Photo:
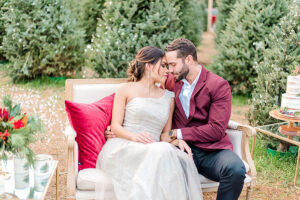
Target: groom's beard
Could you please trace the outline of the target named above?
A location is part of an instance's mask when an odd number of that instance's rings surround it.
[[[178,78],[177,76],[176,81],[179,81],[186,78],[187,74],[189,73],[189,69],[187,65],[184,63],[183,62],[183,67],[181,71],[178,73]]]

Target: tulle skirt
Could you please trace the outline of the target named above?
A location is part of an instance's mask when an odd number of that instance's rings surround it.
[[[192,159],[186,153],[181,151],[172,144],[164,142],[157,142],[149,144],[144,144],[126,140],[121,138],[115,138],[107,141],[99,154],[96,167],[104,171],[107,175],[111,177],[114,189],[114,199],[121,200],[202,200],[202,192],[198,172]],[[96,199],[103,200],[112,198],[105,198],[105,189],[105,185],[97,184],[96,187]]]

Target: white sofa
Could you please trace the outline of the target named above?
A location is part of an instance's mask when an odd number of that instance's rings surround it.
[[[76,134],[74,130],[68,125],[65,130],[68,146],[68,163],[67,186],[67,199],[94,199],[95,193],[95,183],[104,185],[102,194],[104,200],[111,200],[115,199],[112,183],[109,177],[100,170],[91,168],[82,170],[78,173],[78,146],[75,140]],[[71,101],[83,103],[91,103],[100,99],[113,93],[119,84],[126,81],[125,79],[68,79],[66,82],[66,99]],[[249,126],[241,125],[233,121],[229,121],[227,132],[234,147],[233,151],[241,157],[246,167],[247,172],[245,181],[245,187],[247,187],[247,199],[250,199],[252,189],[256,183],[256,170],[249,149],[249,137],[254,136],[256,133],[255,129]],[[217,191],[219,183],[210,180],[199,174],[203,191],[206,192]]]

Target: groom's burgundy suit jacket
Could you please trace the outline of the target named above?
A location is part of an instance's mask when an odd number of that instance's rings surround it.
[[[202,67],[201,73],[190,100],[190,115],[187,119],[181,103],[179,97],[180,92],[182,88],[183,82],[179,81],[175,83],[175,108],[173,118],[172,128],[175,129],[179,128],[182,132],[183,139],[189,143],[199,148],[206,150],[227,149],[232,150],[233,147],[226,132],[225,132],[230,118],[231,110],[231,101],[232,99],[230,86],[227,81]]]

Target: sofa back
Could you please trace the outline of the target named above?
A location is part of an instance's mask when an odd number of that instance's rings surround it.
[[[105,97],[115,92],[116,88],[122,83],[126,82],[127,79],[70,79],[66,80],[66,99],[72,101],[80,103],[92,103]]]

